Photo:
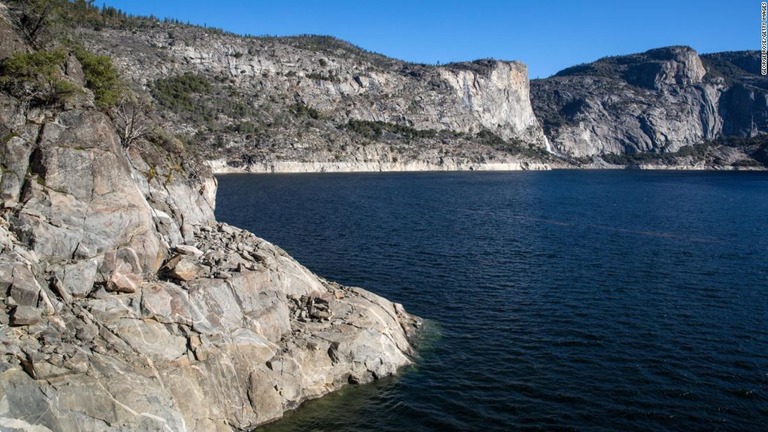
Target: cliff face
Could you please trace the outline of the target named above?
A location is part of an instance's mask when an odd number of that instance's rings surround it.
[[[334,38],[317,36],[278,38],[239,37],[205,29],[144,20],[142,31],[104,29],[97,31],[81,28],[76,32],[93,50],[113,56],[136,87],[150,93],[179,138],[201,149],[218,172],[323,171],[497,169],[578,165],[588,159],[602,165],[594,156],[615,155],[604,160],[618,165],[647,163],[693,167],[748,167],[765,165],[766,143],[758,139],[744,143],[740,139],[757,137],[768,129],[767,80],[759,74],[759,57],[753,52],[700,55],[688,47],[661,48],[638,54],[608,58],[564,70],[551,78],[528,82],[526,67],[520,63],[486,60],[437,66],[410,64],[365,51]]]
[[[532,82],[533,108],[542,121],[548,138],[557,152],[575,157],[607,154],[674,153],[683,148],[725,137],[752,137],[768,131],[766,104],[768,100],[768,80],[759,75],[759,56],[752,52],[714,54],[701,56],[688,47],[668,47],[628,56],[605,58],[593,63],[565,69],[552,77]]]
[[[450,126],[451,130],[465,132],[478,128],[478,121],[481,127],[496,132],[502,139],[517,139],[545,146],[542,131],[530,105],[529,85],[527,68],[523,63],[514,62],[478,61],[470,64],[459,64],[437,69],[440,77],[448,83],[460,100],[456,114],[452,117],[456,119]],[[434,126],[436,118],[426,126]],[[469,116],[463,113],[468,112]]]
[[[180,96],[189,98],[195,106],[168,106],[167,114],[177,133],[201,146],[210,159],[232,160],[234,168],[255,162],[359,162],[364,163],[424,161],[433,153],[465,163],[501,162],[513,163],[540,158],[546,145],[544,135],[530,105],[527,69],[522,63],[485,60],[437,67],[410,64],[370,53],[333,38],[311,36],[290,38],[247,38],[208,32],[198,28],[160,24],[140,32],[113,29],[96,32],[80,29],[80,34],[93,50],[109,54],[136,85],[149,91],[162,106],[168,85],[195,80],[203,85]],[[386,147],[371,159],[372,147]],[[388,129],[383,133],[369,130],[382,125]],[[529,154],[532,148],[539,156]]]
[[[244,430],[280,417],[284,411],[350,383],[361,383],[392,374],[411,361],[412,349],[407,338],[419,322],[401,307],[362,289],[345,287],[320,279],[279,249],[248,232],[215,222],[213,215],[216,182],[204,164],[182,147],[139,139],[127,143],[116,130],[115,121],[94,107],[93,95],[86,89],[78,59],[71,57],[55,69],[56,82],[78,90],[61,104],[40,104],[0,91],[0,200],[0,345],[0,430]],[[2,59],[29,48],[19,38],[14,46],[3,44]],[[0,34],[16,33],[4,12],[0,16]]]

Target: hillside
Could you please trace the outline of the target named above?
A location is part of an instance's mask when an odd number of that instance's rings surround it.
[[[764,135],[768,130],[768,78],[759,75],[759,52],[735,52],[700,55],[688,47],[667,47],[631,55],[604,58],[595,62],[566,69],[549,78],[532,82],[532,104],[555,150],[562,155],[588,160],[595,155],[614,163],[660,163],[672,166],[683,165],[725,166],[729,165],[756,166],[768,163]]]
[[[340,40],[324,36],[270,37],[242,37],[208,29],[140,18],[135,24],[115,24],[97,29],[82,24],[72,35],[91,50],[111,57],[137,90],[150,94],[164,119],[180,139],[199,149],[210,160],[220,160],[220,169],[240,169],[278,162],[384,164],[384,168],[423,164],[435,169],[497,163],[539,162],[549,160],[543,133],[530,105],[527,69],[522,63],[485,60],[439,67],[407,63],[368,52]]]

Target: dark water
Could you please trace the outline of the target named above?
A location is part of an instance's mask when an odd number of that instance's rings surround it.
[[[507,430],[767,430],[768,421],[768,173],[693,173],[610,171],[562,171],[556,172],[220,176],[217,216],[225,222],[244,227],[277,244],[320,275],[345,283],[365,287],[403,304],[409,310],[433,322],[418,364],[401,376],[368,386],[350,387],[337,394],[309,403],[266,430],[388,431]]]

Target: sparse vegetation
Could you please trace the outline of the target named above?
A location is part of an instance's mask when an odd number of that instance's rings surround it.
[[[75,48],[74,53],[82,66],[86,82],[86,87],[90,89],[94,94],[96,104],[101,107],[110,107],[116,105],[120,99],[123,92],[123,86],[116,68],[114,66],[110,57],[101,55],[96,55],[81,48]]]
[[[151,106],[150,102],[140,97],[134,95],[130,95],[123,98],[117,105],[113,112],[113,117],[117,131],[123,145],[127,147],[139,139],[146,137],[150,131],[152,123],[150,117]]]
[[[475,135],[474,139],[479,143],[494,149],[513,155],[521,155],[525,157],[544,159],[551,157],[546,151],[538,147],[529,145],[520,140],[515,139],[507,141],[502,138],[488,129],[483,129]]]
[[[373,121],[355,120],[353,119],[348,121],[344,128],[370,139],[380,139],[384,133],[389,133],[400,136],[408,140],[422,138],[434,138],[438,133],[434,130],[419,130],[408,126],[378,121]]]
[[[202,120],[209,121],[213,119],[213,112],[204,104],[198,103],[198,96],[208,94],[212,91],[212,86],[206,78],[192,73],[184,73],[184,74],[157,80],[150,86],[151,93],[159,105],[170,110],[193,120]]]
[[[217,28],[183,23],[176,19],[168,18],[160,19],[152,15],[148,16],[138,16],[129,14],[119,9],[103,4],[100,8],[94,0],[7,0],[11,10],[11,14],[26,38],[34,46],[40,48],[52,40],[56,39],[62,28],[69,27],[73,25],[98,30],[109,28],[128,30],[132,30],[156,28],[184,25],[211,34],[226,34],[224,30]]]
[[[718,155],[718,147],[729,146],[717,141],[681,147],[677,152],[657,153],[648,152],[628,154],[617,154],[611,153],[602,155],[601,158],[608,163],[618,165],[677,165],[681,163],[681,159],[691,159],[695,161],[702,161],[716,165],[725,165],[729,164]],[[730,165],[741,167],[752,167],[765,165],[764,161],[760,160],[761,148],[754,149],[744,144],[743,141],[750,142],[749,138],[736,139],[742,144],[738,146],[729,139],[730,147],[738,148],[752,158],[738,160]]]
[[[319,111],[314,108],[310,107],[303,103],[298,102],[290,107],[290,111],[297,117],[308,117],[317,120],[322,117]]]
[[[400,67],[402,62],[385,56],[381,54],[369,51],[345,41],[329,36],[306,34],[302,35],[287,37],[277,37],[271,38],[296,48],[318,53],[326,54],[333,57],[347,59],[357,59],[365,62],[378,69],[391,69]]]
[[[339,83],[341,81],[339,77],[333,73],[327,74],[316,72],[311,72],[306,75],[306,78],[316,80],[327,81],[335,83]]]
[[[150,92],[160,106],[176,114],[183,120],[198,127],[203,127],[211,131],[219,131],[230,130],[233,121],[237,124],[252,116],[254,111],[227,79],[212,80],[205,76],[191,73],[185,73],[178,75],[160,79],[150,84]]]
[[[28,100],[34,104],[50,106],[63,104],[68,97],[72,95],[78,90],[77,86],[63,77],[62,68],[68,54],[64,50],[58,49],[56,50],[43,50],[30,53],[18,53],[0,63],[0,87],[16,97]]]

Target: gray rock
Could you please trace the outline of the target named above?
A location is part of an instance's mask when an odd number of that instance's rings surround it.
[[[203,266],[197,263],[196,259],[192,256],[184,254],[175,256],[164,265],[164,269],[168,272],[170,276],[181,281],[189,281],[194,279],[201,275],[205,270]]]
[[[54,270],[54,273],[61,282],[62,289],[69,293],[73,298],[83,298],[88,296],[93,289],[93,287],[99,265],[99,261],[95,258],[83,259],[72,263],[61,265]]]
[[[29,142],[20,137],[13,137],[6,142],[2,151],[2,159],[5,165],[0,183],[0,197],[5,207],[14,207],[18,202],[23,182],[27,169],[29,158],[32,151],[32,147]]]
[[[65,68],[64,73],[69,77],[76,83],[82,86],[85,86],[86,81],[85,75],[82,69],[82,66],[74,54],[70,54],[67,59],[65,64]]]
[[[27,326],[39,323],[42,319],[41,310],[30,306],[19,305],[13,310],[10,317],[10,324],[14,326]]]
[[[65,288],[63,282],[55,275],[51,281],[50,285],[53,291],[66,303],[71,303],[73,298],[69,291]]]
[[[179,244],[175,246],[177,251],[183,254],[191,256],[195,258],[199,258],[203,255],[202,251],[195,247],[190,245]]]
[[[13,275],[12,282],[9,293],[16,303],[23,306],[28,306],[37,307],[40,297],[41,288],[30,268],[20,263],[13,266]]]
[[[123,247],[119,249],[111,251],[105,254],[100,270],[99,270],[106,279],[106,288],[108,291],[128,293],[136,292],[143,279],[142,274],[142,266],[139,260],[139,256],[133,248],[127,247]]]

